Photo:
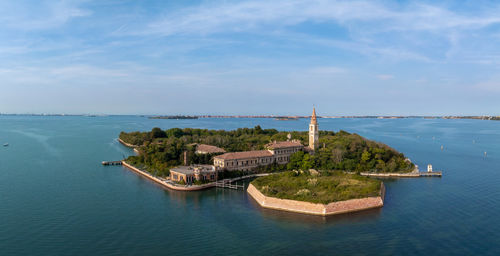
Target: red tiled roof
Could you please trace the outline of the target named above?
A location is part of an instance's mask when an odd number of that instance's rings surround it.
[[[300,142],[296,141],[280,141],[276,142],[277,141],[267,144],[267,148],[272,149],[284,148],[293,147],[298,147],[303,145]]]
[[[224,153],[227,152],[223,149],[215,146],[204,144],[197,144],[196,151],[211,153]]]
[[[250,151],[236,152],[226,153],[215,157],[215,158],[220,159],[228,160],[243,159],[261,157],[269,157],[273,156],[273,154],[267,150],[260,150],[256,151]]]

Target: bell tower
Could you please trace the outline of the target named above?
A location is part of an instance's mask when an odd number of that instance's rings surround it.
[[[313,112],[311,118],[311,120],[309,126],[309,147],[311,150],[315,150],[318,146],[319,132],[315,108],[313,108]]]

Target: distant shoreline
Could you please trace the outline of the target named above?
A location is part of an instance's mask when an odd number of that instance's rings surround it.
[[[163,119],[167,120],[171,119],[176,120],[189,119],[193,120],[205,118],[271,118],[277,120],[295,120],[309,118],[311,116],[292,115],[288,116],[284,115],[106,115],[100,114],[96,115],[88,114],[12,114],[0,113],[0,116],[24,116],[47,117],[104,117],[125,116],[144,117],[150,119]],[[500,120],[500,116],[483,115],[473,116],[421,116],[417,115],[403,116],[399,116],[383,115],[379,116],[373,115],[349,116],[331,116],[325,115],[317,117],[326,119],[330,118],[341,119],[357,119],[355,118],[364,119],[406,119],[410,118],[419,119],[464,119],[487,120]]]

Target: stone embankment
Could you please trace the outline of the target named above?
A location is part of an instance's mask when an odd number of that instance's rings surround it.
[[[138,147],[139,146],[128,143],[125,142],[119,138],[118,137],[118,141],[125,146],[132,148],[134,148],[134,149]]]
[[[344,201],[334,202],[327,204],[319,204],[293,200],[268,197],[263,194],[254,186],[250,184],[247,190],[248,194],[254,198],[261,207],[272,209],[307,214],[325,216],[359,211],[382,207],[384,203],[385,191],[385,187],[383,183],[381,184],[380,196],[357,199],[352,199]]]
[[[122,160],[122,165],[128,169],[138,174],[155,182],[164,187],[175,190],[186,191],[193,191],[211,188],[216,186],[216,182],[213,182],[201,185],[181,185],[174,182],[170,180],[159,177],[154,176],[147,172],[140,169],[129,164]],[[233,182],[245,179],[257,177],[266,176],[270,173],[265,173],[261,174],[256,174],[248,175],[227,180],[229,182]]]
[[[134,153],[137,155],[141,154],[140,153],[138,149],[139,147],[135,145],[131,144],[125,142],[119,138],[117,140],[123,145],[130,148],[133,148]]]
[[[191,186],[181,185],[177,184],[169,180],[154,176],[133,166],[129,164],[124,161],[122,161],[122,165],[134,172],[155,182],[164,187],[171,189],[185,191],[193,191],[205,189],[213,187],[215,187],[215,183],[211,183],[200,185],[189,185]]]

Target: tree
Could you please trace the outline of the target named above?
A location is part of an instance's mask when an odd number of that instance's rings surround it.
[[[187,128],[183,129],[175,128],[164,131],[156,127],[148,132],[140,132],[120,133],[120,137],[124,142],[139,146],[140,156],[128,158],[133,164],[159,175],[168,175],[168,169],[183,163],[183,152],[188,151],[188,163],[213,163],[213,155],[196,155],[193,143],[200,143],[212,145],[223,148],[228,152],[264,149],[265,145],[273,140],[280,141],[286,140],[288,132],[271,129],[262,129],[259,125],[254,128],[242,128],[230,131]],[[415,166],[411,162],[406,162],[404,155],[384,144],[368,140],[356,134],[352,134],[342,131],[337,133],[322,131],[320,138],[320,143],[326,146],[318,149],[313,156],[302,151],[296,152],[290,156],[290,162],[286,165],[271,165],[261,170],[283,170],[286,166],[289,170],[298,169],[308,169],[312,168],[324,170],[336,169],[341,170],[367,172],[375,170],[385,172],[396,172],[407,171]],[[308,132],[292,131],[292,138],[300,140],[303,144],[307,144]]]
[[[255,133],[256,134],[263,134],[263,131],[260,125],[257,125],[257,127],[256,125],[254,129]]]
[[[161,129],[157,127],[156,127],[152,129],[151,133],[151,137],[154,138],[165,138],[167,136],[166,132]]]
[[[304,152],[302,151],[298,151],[290,156],[290,160],[288,164],[287,163],[287,167],[289,170],[300,169],[302,165],[302,163],[304,156]]]
[[[332,159],[335,164],[336,164],[340,163],[343,159],[343,153],[342,149],[336,148],[335,147],[332,151]]]
[[[166,134],[167,132],[168,137],[172,137],[179,138],[183,135],[183,131],[179,128],[174,128],[167,130]]]
[[[310,154],[305,154],[302,161],[301,169],[303,170],[307,170],[311,169],[314,165],[314,162]]]
[[[371,154],[366,150],[362,153],[361,158],[361,162],[365,163],[369,161],[371,157]]]

